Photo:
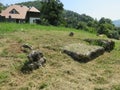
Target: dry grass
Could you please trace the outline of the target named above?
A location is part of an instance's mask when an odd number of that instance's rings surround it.
[[[47,90],[119,90],[120,88],[120,69],[119,71],[120,63],[120,49],[119,45],[120,45],[119,41],[116,41],[116,47],[113,51],[109,53],[105,53],[105,54],[87,63],[80,63],[75,61],[71,58],[65,54],[61,52],[61,48],[69,44],[76,43],[84,43],[86,42],[82,41],[83,39],[88,38],[101,38],[94,35],[95,34],[91,34],[84,32],[78,31],[74,31],[75,35],[74,37],[70,37],[68,36],[71,29],[65,31],[61,30],[53,30],[47,31],[49,30],[42,30],[30,29],[28,30],[20,31],[16,31],[11,33],[7,33],[1,36],[0,39],[0,86],[0,90],[42,90],[40,89]],[[30,74],[23,74],[20,70],[24,63],[27,59],[26,54],[25,54],[21,52],[19,47],[24,43],[28,43],[34,47],[34,49],[38,49],[42,51],[47,59],[47,62],[45,66],[39,69],[35,70]]]

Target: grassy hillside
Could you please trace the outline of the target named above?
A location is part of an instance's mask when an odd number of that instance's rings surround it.
[[[66,45],[74,43],[85,43],[82,39],[89,38],[106,38],[104,37],[99,37],[94,34],[78,30],[67,28],[60,27],[56,27],[48,26],[50,27],[36,25],[22,24],[4,23],[0,23],[0,90],[53,90],[120,90],[120,69],[119,71],[120,63],[120,42],[116,40],[115,39],[116,44],[115,48],[112,52],[108,53],[107,52],[103,55],[87,63],[80,63],[74,60],[65,54],[61,52],[61,48]],[[38,49],[42,51],[47,59],[47,62],[45,66],[39,69],[35,70],[30,74],[23,74],[20,70],[24,63],[27,59],[26,54],[20,51],[20,46],[25,43],[28,43],[34,47],[34,49]],[[74,37],[70,37],[68,36],[71,31],[75,33]]]

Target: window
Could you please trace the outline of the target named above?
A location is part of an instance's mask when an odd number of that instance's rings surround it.
[[[20,14],[14,9],[9,12],[11,14]]]

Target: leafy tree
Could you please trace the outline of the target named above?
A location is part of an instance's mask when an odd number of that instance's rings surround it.
[[[41,12],[41,18],[47,21],[48,21],[49,24],[57,26],[58,24],[59,26],[62,20],[63,4],[59,1],[61,0],[42,0],[42,5],[41,10],[42,14]]]
[[[114,25],[113,23],[112,25],[112,21],[110,19],[102,18],[99,20],[98,26],[98,30],[97,33],[100,34],[105,34],[107,37],[112,38],[119,39],[119,35],[120,36],[118,31],[117,31],[115,26]]]
[[[81,15],[75,12],[68,10],[64,10],[63,14],[64,20],[66,23],[66,25],[65,26],[70,28],[74,28],[87,31],[92,33],[96,33],[98,31],[96,29],[98,25],[98,21],[93,19],[93,18],[87,15],[83,14],[81,14]]]
[[[1,12],[4,8],[4,6],[1,2],[0,5],[0,14]]]
[[[86,30],[87,28],[87,26],[85,22],[79,22],[77,25],[77,29],[79,29]]]
[[[98,27],[98,33],[101,34],[107,34],[105,35],[110,34],[107,32],[111,31],[114,31],[115,30],[115,26],[113,25],[111,20],[110,19],[102,18],[99,20]]]
[[[113,25],[111,20],[107,18],[102,17],[99,21],[99,24],[106,24],[107,23]]]

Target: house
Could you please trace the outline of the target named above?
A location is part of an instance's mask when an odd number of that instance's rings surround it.
[[[1,12],[0,15],[1,20],[2,20],[4,16],[6,22],[7,21],[12,22],[23,23],[25,22],[30,23],[38,23],[40,20],[40,11],[34,7],[29,7],[21,5],[12,5],[10,6]]]

